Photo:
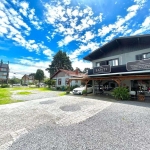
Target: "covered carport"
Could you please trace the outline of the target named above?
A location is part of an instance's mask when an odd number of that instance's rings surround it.
[[[68,83],[69,85],[69,89],[68,89],[69,91],[67,92],[70,92],[70,84],[72,80],[80,80],[85,83],[86,87],[86,92],[87,90],[87,86],[88,82],[92,80],[92,82],[95,81],[101,81],[99,82],[106,80],[115,81],[118,85],[119,86],[123,86],[122,83],[122,81],[127,80],[145,80],[150,79],[150,75],[120,75],[116,76],[107,76],[97,77],[99,76],[95,77],[91,77],[87,76],[79,79],[80,78],[70,78]]]

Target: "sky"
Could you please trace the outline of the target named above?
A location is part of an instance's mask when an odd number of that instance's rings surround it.
[[[49,77],[48,72],[44,70],[50,65],[54,55],[60,50],[65,51],[71,60],[73,68],[79,67],[82,71],[85,67],[92,68],[92,63],[88,61],[84,61],[83,58],[90,53],[113,39],[119,37],[135,35],[148,34],[150,33],[150,0],[79,0],[0,0],[0,58],[5,62],[9,61],[10,71],[10,78],[14,76],[20,78],[25,74],[35,73],[37,69],[42,69],[47,77]]]

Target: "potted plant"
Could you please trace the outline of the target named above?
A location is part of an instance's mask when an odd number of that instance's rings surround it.
[[[83,95],[87,95],[87,91],[85,90],[83,90],[82,93]]]
[[[118,100],[129,100],[130,96],[128,89],[125,87],[118,87],[114,89],[112,93],[112,97],[113,96]]]

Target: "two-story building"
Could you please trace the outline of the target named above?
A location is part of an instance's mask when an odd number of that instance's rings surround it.
[[[103,85],[106,89],[109,88],[113,88],[117,86],[124,86],[128,87],[130,91],[140,90],[136,88],[141,87],[144,91],[148,91],[150,86],[150,34],[148,35],[144,35],[125,37],[116,38],[97,49],[85,57],[84,58],[84,59],[92,62],[93,69],[89,70],[88,73],[88,80],[92,80],[93,82],[93,86],[95,87],[99,84]]]
[[[33,84],[35,80],[34,78],[34,74],[27,75],[25,74],[22,78],[22,85],[25,84],[29,85],[27,84]]]
[[[8,83],[9,71],[9,61],[6,65],[6,63],[2,63],[4,62],[1,60],[0,65],[0,80],[4,82]]]

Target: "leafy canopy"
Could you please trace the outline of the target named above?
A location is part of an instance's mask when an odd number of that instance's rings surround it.
[[[67,56],[66,52],[64,52],[60,50],[59,50],[54,57],[52,63],[51,61],[51,65],[49,65],[49,68],[45,69],[50,73],[50,77],[51,76],[55,73],[60,69],[73,70],[70,59],[69,60],[69,56]]]
[[[43,70],[39,69],[36,71],[35,78],[35,79],[39,81],[39,84],[44,78],[44,74]]]

